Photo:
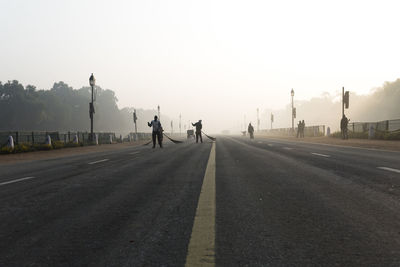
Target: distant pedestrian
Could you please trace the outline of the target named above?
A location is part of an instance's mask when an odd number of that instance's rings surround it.
[[[254,139],[254,127],[250,124],[252,123],[249,123],[248,128],[248,132],[250,136],[250,139]]]
[[[301,136],[299,137],[304,138],[305,125],[305,121],[303,120],[302,119],[301,126]]]
[[[148,125],[149,127],[153,127],[152,135],[153,147],[154,149],[156,146],[156,138],[157,138],[160,148],[162,148],[162,140],[163,130],[160,121],[159,121],[157,116],[154,116],[154,120],[149,123],[148,121]]]
[[[198,143],[198,139],[200,138],[201,143],[203,142],[202,139],[202,120],[199,120],[199,121],[193,124],[192,122],[192,124],[196,129],[195,133],[196,137],[196,143]]]

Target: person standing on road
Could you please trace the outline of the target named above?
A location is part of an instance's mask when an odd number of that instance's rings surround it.
[[[350,121],[344,114],[341,120],[341,124],[340,122],[341,129],[342,139],[348,139],[348,122]]]
[[[248,132],[250,136],[250,139],[254,139],[254,127],[250,124],[252,123],[249,123],[248,128]]]
[[[154,120],[149,123],[148,121],[148,126],[153,128],[152,134],[153,148],[155,148],[156,144],[156,138],[157,138],[160,148],[162,148],[162,138],[163,130],[160,121],[159,121],[157,116],[154,116]]]
[[[302,119],[301,126],[301,136],[299,137],[304,138],[305,125],[305,121],[303,120]]]
[[[192,122],[192,127],[193,125],[196,129],[196,133],[195,131],[196,137],[196,143],[198,143],[198,139],[200,138],[201,143],[203,143],[202,138],[202,120],[197,121],[199,122],[193,124]]]

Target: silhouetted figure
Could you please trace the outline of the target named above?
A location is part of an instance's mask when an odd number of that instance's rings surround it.
[[[340,122],[341,129],[342,139],[348,139],[348,122],[350,121],[344,114],[341,120],[341,124]]]
[[[199,137],[202,144],[202,120],[197,121],[199,122],[193,124],[192,122],[192,124],[196,129],[195,133],[196,137],[196,143],[198,143],[198,141]]]
[[[148,121],[148,126],[153,128],[152,134],[153,148],[155,148],[156,144],[156,138],[157,138],[160,148],[162,148],[162,139],[163,130],[160,121],[159,121],[157,116],[154,116],[154,120],[149,123]]]
[[[250,139],[254,139],[254,127],[250,124],[252,123],[249,123],[248,128],[248,132],[250,136]]]
[[[304,120],[302,120],[301,125],[301,136],[299,137],[304,138],[305,124]]]

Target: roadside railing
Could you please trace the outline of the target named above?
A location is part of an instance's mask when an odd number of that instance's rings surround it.
[[[395,119],[397,120],[388,120],[376,122],[357,122],[349,123],[348,128],[348,130],[353,132],[356,133],[364,133],[368,132],[371,127],[376,131],[387,132],[391,132],[400,131],[400,119]]]
[[[20,144],[24,144],[37,145],[45,144],[47,135],[49,135],[52,141],[57,141],[61,142],[65,144],[73,142],[78,141],[82,145],[87,145],[91,144],[90,139],[89,141],[90,134],[89,132],[73,131],[64,132],[52,131],[54,132],[36,131],[29,132],[25,131],[4,131],[0,133],[0,148],[7,146],[9,136],[13,136],[13,140],[16,145]],[[96,134],[98,139],[99,144],[110,144],[110,135],[113,141],[122,141],[119,136],[112,132],[98,132],[94,134]],[[137,140],[142,140],[147,139],[151,137],[151,133],[138,133],[138,137]]]
[[[293,136],[297,135],[298,130],[297,126],[294,130],[291,128],[280,128],[264,130],[260,130],[260,133],[268,135],[283,136]],[[325,125],[317,125],[315,126],[306,126],[304,129],[304,136],[309,137],[325,136]]]

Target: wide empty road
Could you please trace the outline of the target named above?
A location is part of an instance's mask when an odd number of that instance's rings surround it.
[[[400,266],[400,153],[269,139],[250,139],[239,137],[218,137],[217,141],[197,144],[191,140],[181,144],[167,143],[164,149],[152,149],[149,145],[49,160],[43,160],[0,166],[0,266],[262,266]]]

